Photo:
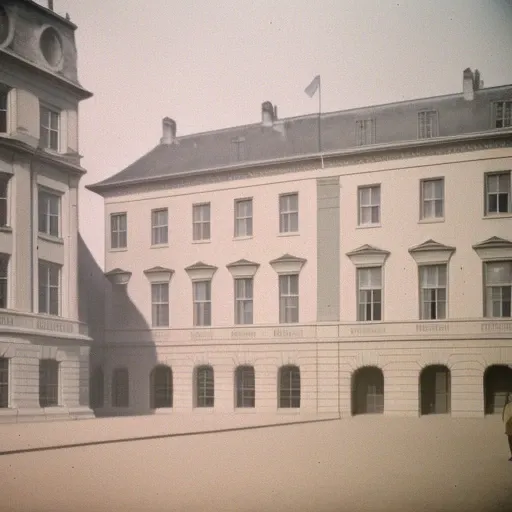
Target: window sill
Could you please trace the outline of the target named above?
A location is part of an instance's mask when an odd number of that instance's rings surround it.
[[[357,224],[356,229],[367,229],[376,228],[380,228],[382,227],[381,223],[378,223],[374,224],[364,224],[358,225]]]
[[[297,230],[297,232],[279,232],[277,236],[282,237],[300,236],[300,234]]]
[[[234,410],[236,414],[254,414],[257,412],[255,407],[234,407],[236,408]]]
[[[495,219],[512,218],[512,212],[506,212],[508,213],[504,213],[488,214],[484,215],[483,218],[484,220]]]
[[[39,232],[38,234],[38,238],[54,244],[64,245],[64,240],[63,238],[44,233]]]
[[[160,325],[162,326],[153,325],[150,329],[154,331],[157,330],[166,330],[170,329],[170,325]]]
[[[8,233],[12,233],[13,230],[12,227],[5,225],[7,226],[0,226],[0,232]]]
[[[39,312],[36,314],[45,318],[52,319],[59,319],[59,318],[63,319],[64,317],[60,314],[53,314],[39,311]]]
[[[167,243],[163,244],[153,244],[149,247],[152,249],[156,249],[167,248],[169,247],[169,244]]]
[[[277,411],[280,414],[287,414],[300,415],[300,407],[298,408],[278,408]]]
[[[445,222],[445,218],[444,217],[441,217],[437,218],[428,218],[420,219],[418,222],[418,224],[426,224],[441,223]]]
[[[206,239],[204,240],[193,240],[192,243],[195,244],[207,244],[211,243],[211,239]]]
[[[233,237],[233,241],[240,241],[253,239],[253,235],[249,235],[251,236],[237,236]]]
[[[125,252],[129,249],[127,247],[123,247],[121,248],[111,248],[107,251],[112,252]]]

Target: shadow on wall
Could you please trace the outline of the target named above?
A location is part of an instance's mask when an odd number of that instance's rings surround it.
[[[154,413],[154,395],[159,393],[171,397],[167,401],[172,407],[172,376],[166,379],[167,385],[162,388],[162,384],[155,381],[152,371],[157,365],[156,349],[150,338],[151,330],[145,319],[129,297],[126,286],[112,285],[105,275],[80,235],[78,241],[79,312],[80,320],[88,325],[89,335],[93,340],[91,346],[89,372],[89,404],[97,416],[145,415]],[[112,326],[125,331],[133,337],[133,331],[140,333],[141,339],[134,343],[120,339],[122,346],[107,343],[107,335],[112,330]]]

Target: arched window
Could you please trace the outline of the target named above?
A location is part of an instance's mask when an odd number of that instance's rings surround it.
[[[363,367],[355,371],[352,378],[352,415],[371,413],[384,413],[384,377],[381,369],[371,366]]]
[[[39,399],[40,407],[47,407],[58,406],[59,402],[59,365],[58,361],[51,359],[40,360],[39,373]]]
[[[129,407],[129,373],[127,368],[116,368],[113,373],[112,380],[112,407]]]
[[[503,408],[507,397],[507,393],[512,393],[512,367],[505,365],[491,365],[486,370],[484,374],[484,406],[485,414],[492,414],[496,413],[501,414]]]
[[[150,378],[151,400],[151,409],[164,408],[169,408],[173,406],[173,377],[171,368],[165,365],[158,365],[151,371]]]
[[[214,407],[214,369],[210,366],[201,366],[196,369],[196,407]]]
[[[236,408],[255,408],[255,374],[253,366],[239,366],[236,370],[235,378],[236,386]]]
[[[104,407],[104,375],[102,367],[96,367],[93,372],[90,378],[90,405],[92,409]]]
[[[420,375],[420,411],[421,415],[434,414],[445,414],[450,412],[451,404],[451,384],[450,371],[445,365],[431,365],[424,368]]]
[[[0,408],[7,408],[9,405],[9,359],[1,356],[0,361]]]
[[[280,368],[279,373],[279,408],[300,408],[301,392],[301,384],[300,369],[296,366],[288,365]]]

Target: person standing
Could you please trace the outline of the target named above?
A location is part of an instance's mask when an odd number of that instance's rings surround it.
[[[508,393],[507,396],[506,402],[503,409],[502,415],[502,419],[505,425],[505,434],[507,435],[511,456],[508,460],[512,462],[512,393]]]

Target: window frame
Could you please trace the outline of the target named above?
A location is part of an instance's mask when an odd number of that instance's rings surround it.
[[[240,198],[234,200],[234,238],[249,238],[253,236],[253,200],[252,196],[247,198]],[[250,206],[250,215],[241,215],[238,211],[238,207],[244,203],[248,203]],[[244,232],[242,235],[239,225],[240,221],[244,227]]]
[[[169,282],[156,281],[158,282],[150,282],[151,300],[151,324],[153,328],[164,328],[170,326],[170,289]],[[158,300],[155,300],[155,290],[160,290],[158,294]],[[161,290],[165,290],[164,297],[162,297]],[[165,312],[162,321],[162,312]],[[166,300],[164,299],[166,294]]]
[[[512,127],[512,100],[500,100],[498,101],[492,101],[491,109],[492,108],[491,114],[492,124],[491,129],[504,129]],[[503,115],[500,120],[497,116],[497,111],[498,104],[502,105]],[[506,114],[508,105],[510,113],[509,124],[507,125],[505,124],[507,119]],[[497,124],[499,120],[502,121],[503,126],[498,127]]]
[[[38,233],[55,238],[60,238],[62,233],[62,193],[39,185],[38,190]],[[57,213],[52,213],[52,201],[56,201],[56,207]],[[56,230],[52,230],[52,219],[56,218]]]
[[[365,266],[356,266],[356,318],[357,322],[370,322],[374,323],[383,321],[384,315],[384,265],[369,265]],[[370,270],[380,270],[380,287],[365,288],[364,290],[373,292],[371,293],[372,302],[367,302],[361,303],[360,298],[362,290],[360,284],[360,276],[362,271],[367,271]],[[362,319],[360,313],[360,307],[364,304],[370,304],[372,319]],[[374,319],[374,304],[378,303],[380,304],[380,319]],[[374,296],[373,291],[380,291],[380,302],[372,300]]]
[[[150,402],[151,409],[172,408],[173,406],[173,396],[174,392],[173,383],[173,375],[172,368],[166,364],[156,364],[150,372],[150,380],[151,404]],[[165,384],[157,381],[158,372],[165,372]]]
[[[60,362],[54,359],[46,358],[39,360],[39,404],[41,408],[53,407],[57,407],[61,404],[60,387],[61,383],[60,366]],[[49,374],[52,377],[49,382],[43,382],[45,375],[48,379]],[[50,366],[47,368],[44,366]]]
[[[5,409],[10,407],[10,371],[11,369],[10,358],[4,356],[0,358],[0,410]]]
[[[0,309],[9,309],[10,289],[9,291],[10,279],[10,269],[11,255],[7,253],[0,253]],[[2,298],[4,303],[2,306]]]
[[[302,400],[302,377],[299,365],[287,364],[280,367],[278,371],[278,409],[300,409]],[[298,372],[298,387],[294,385],[292,372]],[[283,384],[284,377],[288,377],[289,383],[289,387],[284,387]],[[289,405],[284,405],[283,400],[288,400]],[[288,391],[287,396],[283,396],[283,392]],[[283,375],[285,370],[289,372],[288,375]],[[297,389],[298,391],[298,398],[297,395]]]
[[[356,147],[365,146],[375,144],[376,140],[376,119],[372,117],[369,118],[359,119],[356,120]]]
[[[62,266],[59,264],[40,259],[39,258],[38,265],[38,310],[39,314],[43,314],[55,316],[60,316],[62,307],[62,299],[61,295],[62,291]],[[57,290],[57,307],[56,311],[52,311],[52,303],[51,290]],[[41,297],[43,292],[42,287],[45,289],[46,303],[46,310],[42,310]],[[57,284],[53,283],[52,282],[51,270],[55,270],[57,275],[56,278]],[[45,274],[45,281],[42,281],[41,274]],[[46,272],[42,272],[42,270],[46,270]]]
[[[163,246],[169,243],[168,237],[169,221],[168,212],[168,208],[156,208],[151,211],[151,246]],[[165,213],[165,223],[159,225],[158,214]]]
[[[235,325],[253,325],[254,321],[254,278],[245,276],[243,277],[238,277],[234,278],[234,302],[235,310],[234,314],[235,320]],[[245,313],[246,315],[245,306],[250,304],[250,321],[245,321]],[[243,296],[238,295],[239,290],[238,285],[239,283],[243,283]],[[250,282],[250,297],[247,293],[247,282]],[[241,315],[240,307],[243,307],[243,314]]]
[[[244,364],[245,365],[240,365],[235,368],[235,408],[240,409],[251,409],[255,408],[256,389],[255,370],[252,365]],[[248,382],[243,378],[249,375]]]
[[[500,316],[495,316],[489,313],[490,308],[492,313],[492,309],[493,302],[491,297],[491,302],[489,305],[489,288],[510,288],[509,294],[512,296],[512,259],[508,258],[502,258],[498,259],[494,259],[483,261],[483,287],[484,301],[483,299],[484,307],[484,318],[492,318],[505,319],[512,318],[512,313],[508,316],[503,315],[503,301],[501,297],[500,300],[502,312]],[[488,285],[487,272],[488,266],[502,263],[510,265],[511,282],[505,284],[495,285]],[[511,299],[509,299],[509,311],[512,307],[510,304]]]
[[[40,107],[39,112],[40,112],[39,135],[40,145],[43,149],[53,151],[57,153],[61,151],[61,137],[62,129],[61,110],[55,107],[40,103]],[[52,120],[51,116],[52,114],[56,116],[57,122],[57,127],[52,126]],[[56,140],[57,142],[56,147],[53,147],[51,136],[52,134],[56,134]],[[47,125],[44,124],[44,117],[47,117],[46,121]]]
[[[211,241],[211,202],[203,202],[201,203],[196,203],[192,205],[192,238],[193,242],[206,242]],[[196,237],[196,226],[200,227],[199,232],[200,230],[199,237]],[[197,221],[195,213],[196,211],[200,212],[199,218]],[[205,218],[204,211],[208,211],[207,220]],[[205,236],[205,232],[207,229],[207,236]]]
[[[443,321],[449,319],[449,284],[448,263],[426,263],[418,265],[418,278],[419,300],[419,319],[423,321]],[[436,290],[436,298],[435,302],[431,300],[427,301],[435,304],[436,314],[434,318],[424,316],[424,306],[425,302],[423,296],[423,291],[428,289],[429,290]],[[434,268],[437,270],[436,275],[436,286],[423,287],[422,272],[429,268]],[[439,285],[439,269],[444,266],[444,277],[445,279],[444,286]],[[438,316],[438,303],[441,303],[444,302],[444,316]],[[437,290],[444,290],[445,297],[444,301],[437,299]]]
[[[109,228],[110,240],[110,250],[123,250],[127,249],[128,237],[128,217],[127,212],[114,212],[109,215],[110,224]],[[124,218],[124,222],[125,226],[123,230],[120,224],[120,219]],[[117,226],[113,226],[114,219],[117,219]],[[122,235],[124,232],[124,245],[121,244],[122,240]],[[114,240],[116,240],[116,245],[114,245]]]
[[[498,171],[486,172],[484,175],[484,216],[489,218],[505,216],[512,214],[512,170],[502,170]],[[493,177],[498,177],[500,176],[504,176],[508,177],[508,189],[506,193],[508,197],[507,204],[507,210],[503,212],[498,211],[494,212],[490,212],[489,207],[489,197],[491,194],[497,196],[496,200],[497,208],[499,210],[499,194],[506,194],[499,191],[499,180],[498,183],[498,192],[494,193],[489,192],[489,179]]]
[[[358,211],[358,227],[377,227],[381,225],[382,219],[382,187],[380,183],[373,183],[375,184],[360,185],[357,189]],[[372,219],[374,215],[370,215],[370,222],[363,223],[362,220],[363,216],[362,213],[364,208],[370,208],[371,213],[373,214],[372,208],[376,207],[378,208],[378,220],[374,223]],[[362,194],[364,190],[370,190],[370,200],[369,204],[363,205],[362,202]],[[379,191],[379,197],[378,204],[375,203],[373,199],[374,193],[374,189]]]
[[[246,160],[246,141],[245,137],[238,136],[240,137],[233,137],[231,140],[231,149],[232,159],[236,162],[238,162]]]
[[[194,375],[194,407],[202,409],[214,408],[215,404],[215,372],[213,366],[207,364],[203,365],[200,365],[195,368]],[[202,382],[200,382],[203,372],[207,372]]]
[[[203,279],[201,280],[195,280],[192,282],[193,294],[193,327],[210,327],[212,324],[212,279]],[[202,299],[197,298],[198,285],[206,285],[206,291],[205,296],[208,298]],[[197,311],[196,308],[197,306],[202,306]],[[209,308],[205,307],[209,304]],[[205,318],[208,316],[209,314],[209,318]]]
[[[104,407],[105,399],[105,378],[103,368],[102,366],[95,366],[91,374],[90,379],[90,405],[92,409],[98,409]],[[100,375],[101,379],[98,378]]]
[[[444,220],[445,216],[445,177],[436,177],[430,178],[420,179],[420,220],[426,222],[436,222]],[[429,183],[435,183],[440,182],[442,186],[441,198],[436,197],[427,199],[425,196],[425,186]],[[427,201],[434,203],[434,216],[426,216],[425,202]],[[436,212],[435,205],[438,200],[441,204],[441,215],[437,217]]]
[[[439,117],[437,109],[425,109],[417,112],[417,138],[420,140],[424,140],[439,137]],[[430,132],[430,137],[425,132],[424,134],[427,124],[422,125],[422,117],[426,117],[429,122]]]
[[[278,204],[279,214],[279,234],[298,234],[300,229],[299,218],[300,205],[299,200],[299,192],[288,192],[286,193],[279,194]],[[295,210],[290,205],[290,199],[296,196],[296,201],[297,205]],[[296,230],[292,229],[291,225],[294,218],[296,219]],[[283,205],[283,201],[287,201],[287,205]],[[287,229],[285,229],[285,224],[287,224]],[[283,221],[286,217],[287,222]]]
[[[9,127],[10,121],[10,104],[9,106],[10,98],[10,94],[11,88],[4,84],[0,84],[0,134],[8,134],[10,131]],[[2,124],[5,123],[5,130],[2,129]],[[3,100],[5,100],[5,106],[2,106]]]
[[[12,175],[5,173],[0,173],[0,228],[8,228],[10,225],[10,213],[9,209],[10,203],[10,182]]]
[[[295,324],[300,322],[300,282],[299,273],[287,273],[278,275],[279,310],[279,324]],[[291,310],[296,312],[296,316],[289,320],[287,312]],[[292,286],[292,279],[296,279],[296,284],[297,294],[290,291],[296,286]],[[282,285],[286,282],[286,286]],[[292,304],[295,300],[295,305]]]

